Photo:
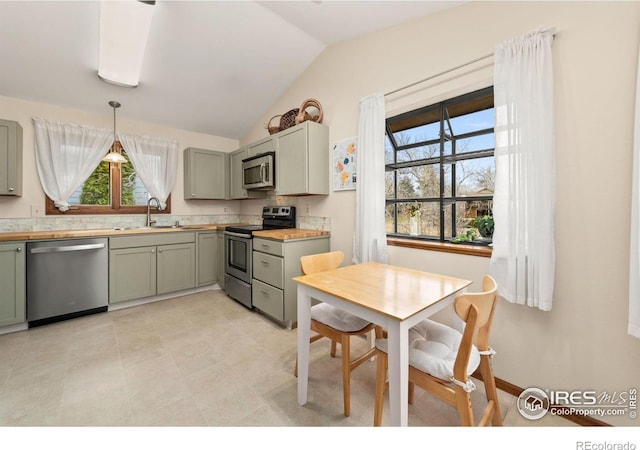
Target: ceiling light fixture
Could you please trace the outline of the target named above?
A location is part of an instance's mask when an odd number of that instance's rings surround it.
[[[150,28],[155,1],[140,1],[136,0],[116,1],[102,0],[100,4],[100,35],[98,75],[104,81],[121,86],[132,87],[138,86],[141,69]]]
[[[113,108],[114,120],[114,137],[112,146],[110,151],[103,159],[103,161],[114,163],[125,163],[128,161],[123,157],[121,153],[116,151],[116,145],[117,141],[116,136],[116,108],[118,108],[122,105],[116,101],[109,101],[109,105]]]

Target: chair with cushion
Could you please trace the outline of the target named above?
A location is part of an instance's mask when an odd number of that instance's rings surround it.
[[[483,426],[490,422],[495,426],[502,426],[502,421],[494,378],[489,360],[494,354],[488,343],[490,329],[495,308],[497,287],[494,279],[487,275],[483,279],[483,291],[479,293],[466,293],[457,296],[454,301],[454,310],[464,323],[464,329],[462,333],[450,327],[431,320],[425,320],[410,329],[409,334],[410,343],[409,356],[409,403],[413,403],[414,385],[418,386],[457,408],[463,426],[474,426],[474,421],[470,393],[476,388],[470,377],[478,367],[485,387],[487,404],[478,425]],[[382,414],[384,394],[388,386],[387,378],[388,359],[386,351],[386,339],[376,339],[377,362],[374,425],[380,427]]]
[[[310,338],[310,344],[324,337],[331,339],[331,356],[336,357],[336,345],[340,343],[342,350],[342,375],[343,381],[344,415],[350,416],[350,373],[368,359],[375,355],[375,348],[371,348],[363,354],[352,360],[350,353],[350,337],[364,335],[376,329],[376,337],[381,337],[379,328],[374,324],[325,303],[319,303],[311,307],[311,330],[317,334]],[[305,275],[338,268],[344,259],[344,253],[340,251],[334,251],[320,254],[302,256],[300,261],[302,274]],[[295,375],[297,378],[298,370],[298,364],[296,359]]]

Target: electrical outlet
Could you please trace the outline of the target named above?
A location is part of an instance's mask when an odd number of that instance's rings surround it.
[[[42,211],[41,207],[35,205],[31,205],[31,217],[41,217],[42,215]]]
[[[306,214],[309,215],[310,215],[310,204],[307,203],[305,206]]]
[[[223,212],[227,213],[225,212],[227,212],[227,208],[225,207],[223,207]]]

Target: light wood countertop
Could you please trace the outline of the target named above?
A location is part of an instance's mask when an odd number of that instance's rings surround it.
[[[7,241],[37,240],[48,239],[75,238],[80,238],[102,236],[114,236],[138,234],[195,231],[206,231],[224,229],[224,227],[233,224],[196,224],[194,225],[185,225],[175,228],[171,227],[167,228],[157,227],[123,228],[125,229],[115,228],[87,229],[65,230],[24,231],[6,232],[0,232],[0,242]]]
[[[265,230],[255,231],[252,233],[254,237],[265,238],[284,241],[288,240],[310,238],[316,237],[329,236],[330,233],[326,231],[294,228],[287,229]]]

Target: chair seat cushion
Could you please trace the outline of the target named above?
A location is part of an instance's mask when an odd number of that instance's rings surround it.
[[[311,318],[316,321],[324,324],[343,332],[357,332],[371,323],[366,320],[358,317],[326,303],[320,303],[311,307]]]
[[[409,330],[409,364],[421,371],[444,380],[450,380],[453,376],[453,369],[459,346],[462,338],[462,334],[449,326],[426,319]],[[478,368],[480,361],[480,355],[474,344],[471,352],[466,374],[470,375]],[[387,353],[387,339],[377,339],[376,347]]]

